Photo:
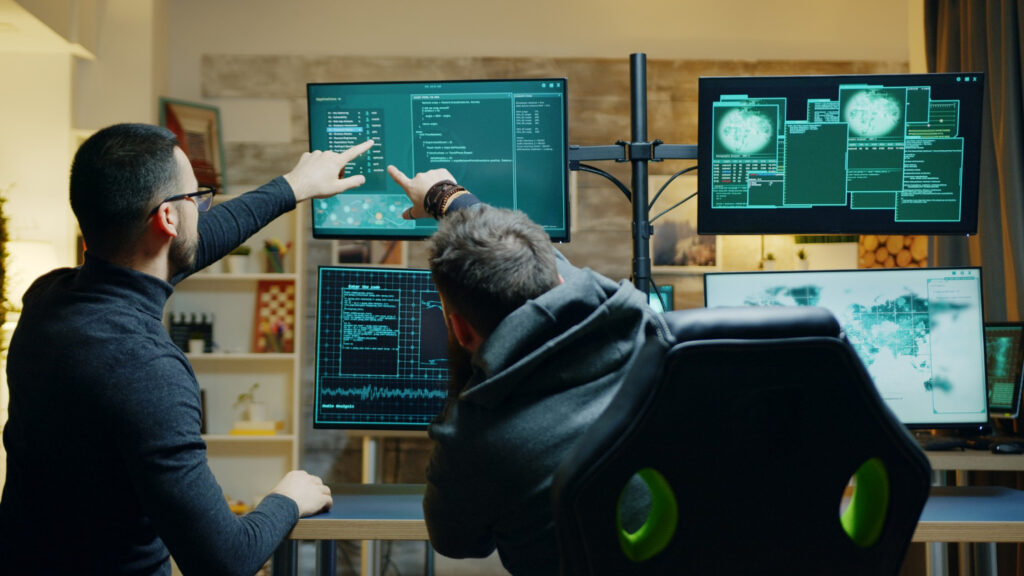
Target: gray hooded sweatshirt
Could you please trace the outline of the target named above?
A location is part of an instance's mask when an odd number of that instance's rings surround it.
[[[575,268],[559,253],[558,267],[564,283],[518,308],[499,325],[472,358],[474,376],[457,399],[432,423],[429,433],[434,445],[427,471],[427,485],[423,506],[431,541],[438,553],[455,558],[487,556],[497,548],[504,567],[514,574],[557,574],[558,554],[550,493],[554,472],[570,450],[615,395],[646,335],[655,333],[661,321],[648,306],[648,298],[627,281],[617,283],[590,270]]]

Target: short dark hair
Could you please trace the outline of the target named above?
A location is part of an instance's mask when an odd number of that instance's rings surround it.
[[[165,197],[178,185],[179,173],[173,150],[178,144],[176,136],[165,128],[144,124],[118,124],[100,130],[85,141],[76,152],[71,169],[70,184],[70,203],[78,221],[86,245],[90,251],[109,257],[124,253],[139,237],[145,225],[147,213],[159,198]]]
[[[446,215],[428,244],[428,256],[434,281],[447,306],[464,316],[483,337],[489,336],[505,317],[531,299],[536,298],[560,283],[554,249],[546,232],[521,212],[478,204]]]

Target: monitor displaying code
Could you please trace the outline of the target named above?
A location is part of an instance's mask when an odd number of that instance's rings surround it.
[[[400,215],[411,204],[404,192],[385,171],[392,164],[409,176],[434,169],[447,168],[457,182],[491,205],[524,211],[555,240],[568,241],[569,230],[567,91],[565,78],[546,79],[367,83],[324,83],[307,85],[310,149],[341,151],[372,138],[376,146],[346,166],[346,175],[364,174],[367,183],[343,194],[313,201],[313,236],[320,238],[412,238],[429,236],[437,228],[434,219],[404,220]]]
[[[698,121],[699,158],[698,229],[701,234],[834,234],[871,233],[972,234],[977,232],[978,186],[984,75],[972,74],[700,78]]]
[[[954,428],[988,423],[981,278],[981,268],[876,269],[776,272],[708,273],[705,277],[705,302],[707,306],[819,306],[831,310],[871,377],[881,397],[901,422],[912,428]]]
[[[428,270],[358,267],[321,267],[319,271],[314,403],[314,428],[329,428],[417,430],[425,428],[444,406],[448,382],[447,331],[440,298]]]
[[[1024,323],[1018,322],[985,323],[985,332],[989,410],[992,418],[1018,418],[1022,397],[1022,377],[1024,377]]]

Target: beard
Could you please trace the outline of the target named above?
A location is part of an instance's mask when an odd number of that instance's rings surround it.
[[[179,235],[173,239],[169,248],[168,258],[170,271],[170,275],[173,276],[183,271],[188,270],[194,267],[196,261],[198,244],[195,237],[184,238],[184,235]]]
[[[449,403],[454,403],[460,394],[468,384],[472,376],[473,372],[471,361],[472,355],[461,346],[450,329],[448,332],[448,366],[449,372],[448,399]]]

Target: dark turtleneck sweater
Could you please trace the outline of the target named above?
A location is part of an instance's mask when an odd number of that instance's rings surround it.
[[[5,574],[170,574],[169,550],[184,574],[254,574],[298,519],[297,505],[287,497],[271,494],[244,518],[233,515],[207,463],[205,444],[200,435],[201,406],[199,388],[192,368],[161,322],[164,305],[173,291],[171,283],[106,261],[87,253],[84,266],[54,270],[36,281],[25,295],[23,311],[9,350],[7,373],[10,392],[9,419],[4,432],[8,471],[0,505],[0,563]],[[288,182],[279,177],[260,189],[221,204],[200,216],[197,270],[218,259],[276,217],[296,206]],[[173,278],[173,283],[192,273],[192,269]]]

